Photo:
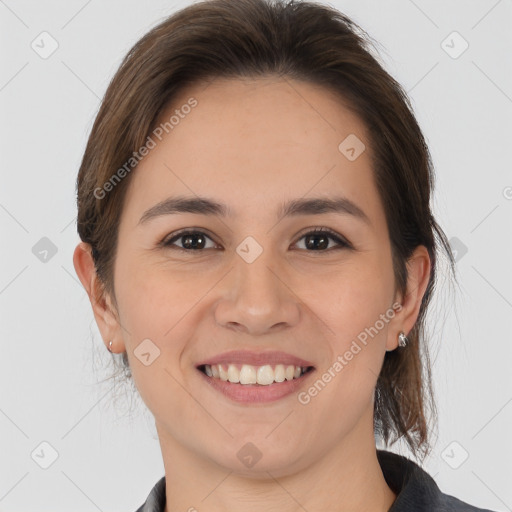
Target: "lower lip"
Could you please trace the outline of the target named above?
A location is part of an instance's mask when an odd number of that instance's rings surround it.
[[[311,370],[296,379],[286,380],[280,383],[275,382],[269,385],[261,385],[255,384],[245,385],[237,383],[232,383],[216,378],[210,377],[198,369],[203,378],[215,389],[234,401],[247,404],[271,402],[276,401],[289,395],[295,392],[306,383],[315,370]]]

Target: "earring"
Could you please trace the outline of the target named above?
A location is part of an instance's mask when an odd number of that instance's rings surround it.
[[[107,348],[109,351],[110,352],[112,353],[112,348],[113,340],[110,340],[109,344]]]
[[[398,343],[399,347],[404,347],[407,345],[408,341],[408,339],[403,331],[401,331],[398,336]]]

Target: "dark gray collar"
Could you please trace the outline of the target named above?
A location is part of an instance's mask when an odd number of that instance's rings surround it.
[[[489,510],[476,508],[448,495],[442,493],[433,479],[419,465],[407,458],[388,451],[377,450],[377,457],[388,486],[397,494],[397,498],[388,512],[493,512]],[[162,477],[152,489],[146,501],[136,512],[164,512],[166,502],[165,477]]]
[[[486,509],[479,509],[465,503],[452,496],[443,494],[431,476],[412,460],[389,451],[377,450],[377,457],[382,469],[383,474],[389,487],[398,495],[389,512],[493,512]]]

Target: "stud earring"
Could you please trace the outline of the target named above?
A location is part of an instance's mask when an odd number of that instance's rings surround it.
[[[109,344],[107,348],[109,351],[110,352],[112,353],[112,347],[113,341],[111,340],[110,339]]]
[[[399,347],[404,347],[407,345],[408,341],[408,339],[403,331],[401,331],[398,336],[398,343]]]

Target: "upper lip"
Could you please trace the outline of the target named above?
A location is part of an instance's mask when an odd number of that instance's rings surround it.
[[[255,366],[274,365],[280,364],[287,365],[291,365],[305,367],[313,366],[311,362],[282,351],[273,351],[257,352],[245,350],[234,350],[216,355],[203,361],[196,366],[198,367],[206,364],[210,365],[235,363],[236,364],[247,364]]]

